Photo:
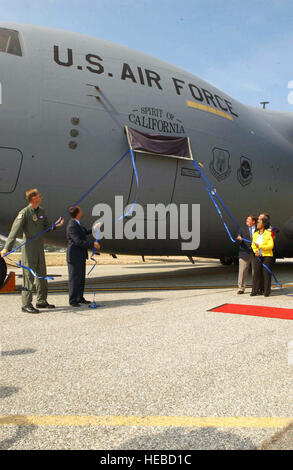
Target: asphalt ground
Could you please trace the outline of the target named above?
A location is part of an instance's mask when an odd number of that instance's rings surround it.
[[[239,296],[236,289],[237,268],[206,261],[193,266],[185,263],[167,263],[159,265],[96,266],[86,298],[93,300],[92,287],[96,288],[96,302],[102,306],[96,309],[85,307],[73,310],[68,304],[66,289],[66,267],[49,267],[49,274],[60,275],[50,285],[49,303],[55,303],[56,308],[34,316],[20,311],[20,294],[0,294],[1,335],[0,392],[1,405],[0,428],[0,449],[222,449],[293,448],[292,436],[293,410],[293,362],[289,352],[293,339],[293,321],[210,312],[212,308],[226,302],[242,304],[292,308],[292,297],[283,295],[275,288],[270,297],[250,297],[249,292]],[[292,264],[282,263],[273,269],[282,283],[292,283]],[[293,295],[293,286],[286,290]]]

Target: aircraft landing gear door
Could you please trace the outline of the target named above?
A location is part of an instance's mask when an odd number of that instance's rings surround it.
[[[23,157],[21,152],[17,149],[4,147],[0,147],[0,193],[11,193],[15,190],[19,176]]]
[[[128,127],[126,127],[126,131],[129,144],[134,153],[139,182],[139,193],[137,203],[143,207],[144,211],[144,218],[147,219],[147,204],[164,204],[165,206],[171,203],[173,194],[178,162],[178,158],[185,158],[189,159],[189,146],[186,138],[169,137],[165,136],[149,134],[145,134]],[[135,175],[133,175],[128,204],[131,204],[135,199],[137,191],[137,187]],[[188,152],[188,157],[181,156],[181,154],[185,155]]]

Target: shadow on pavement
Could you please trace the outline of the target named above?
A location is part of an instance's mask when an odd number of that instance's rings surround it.
[[[27,354],[31,354],[36,352],[38,350],[34,349],[28,348],[27,349],[23,349],[7,351],[2,351],[1,356],[15,356]]]
[[[20,389],[16,387],[14,387],[0,386],[0,398],[6,398],[18,392]]]
[[[11,437],[8,438],[1,441],[0,442],[0,450],[7,450],[9,449],[15,444],[19,441],[23,439],[35,429],[38,427],[34,425],[30,425],[28,422],[26,425],[24,421],[24,424],[20,425],[16,427],[15,434]],[[9,425],[10,424],[9,419],[10,418],[4,417],[0,417],[0,428],[2,428],[7,422],[7,428],[4,429],[11,429]]]
[[[95,300],[96,303],[102,307],[100,308],[115,308],[115,307],[143,305],[147,303],[156,302],[163,300],[164,299],[157,298],[153,298],[145,297],[147,298],[127,299],[123,299],[107,301],[99,301],[98,297]],[[74,307],[69,306],[65,309],[67,310],[74,311],[74,313],[89,311],[90,311],[94,310],[87,305],[81,307],[77,308],[72,308]]]

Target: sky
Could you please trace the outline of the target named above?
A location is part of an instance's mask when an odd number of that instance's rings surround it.
[[[130,47],[171,63],[211,83],[234,98],[246,104],[260,107],[260,101],[269,101],[268,109],[293,112],[293,0],[14,0],[10,2],[0,0],[1,16],[2,21],[10,21],[62,29],[97,37]]]

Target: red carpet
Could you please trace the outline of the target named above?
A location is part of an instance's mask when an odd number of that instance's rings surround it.
[[[233,304],[226,303],[226,304],[221,305],[208,311],[245,315],[256,316],[282,319],[293,320],[293,309],[285,308],[268,307],[260,306],[245,305]]]

